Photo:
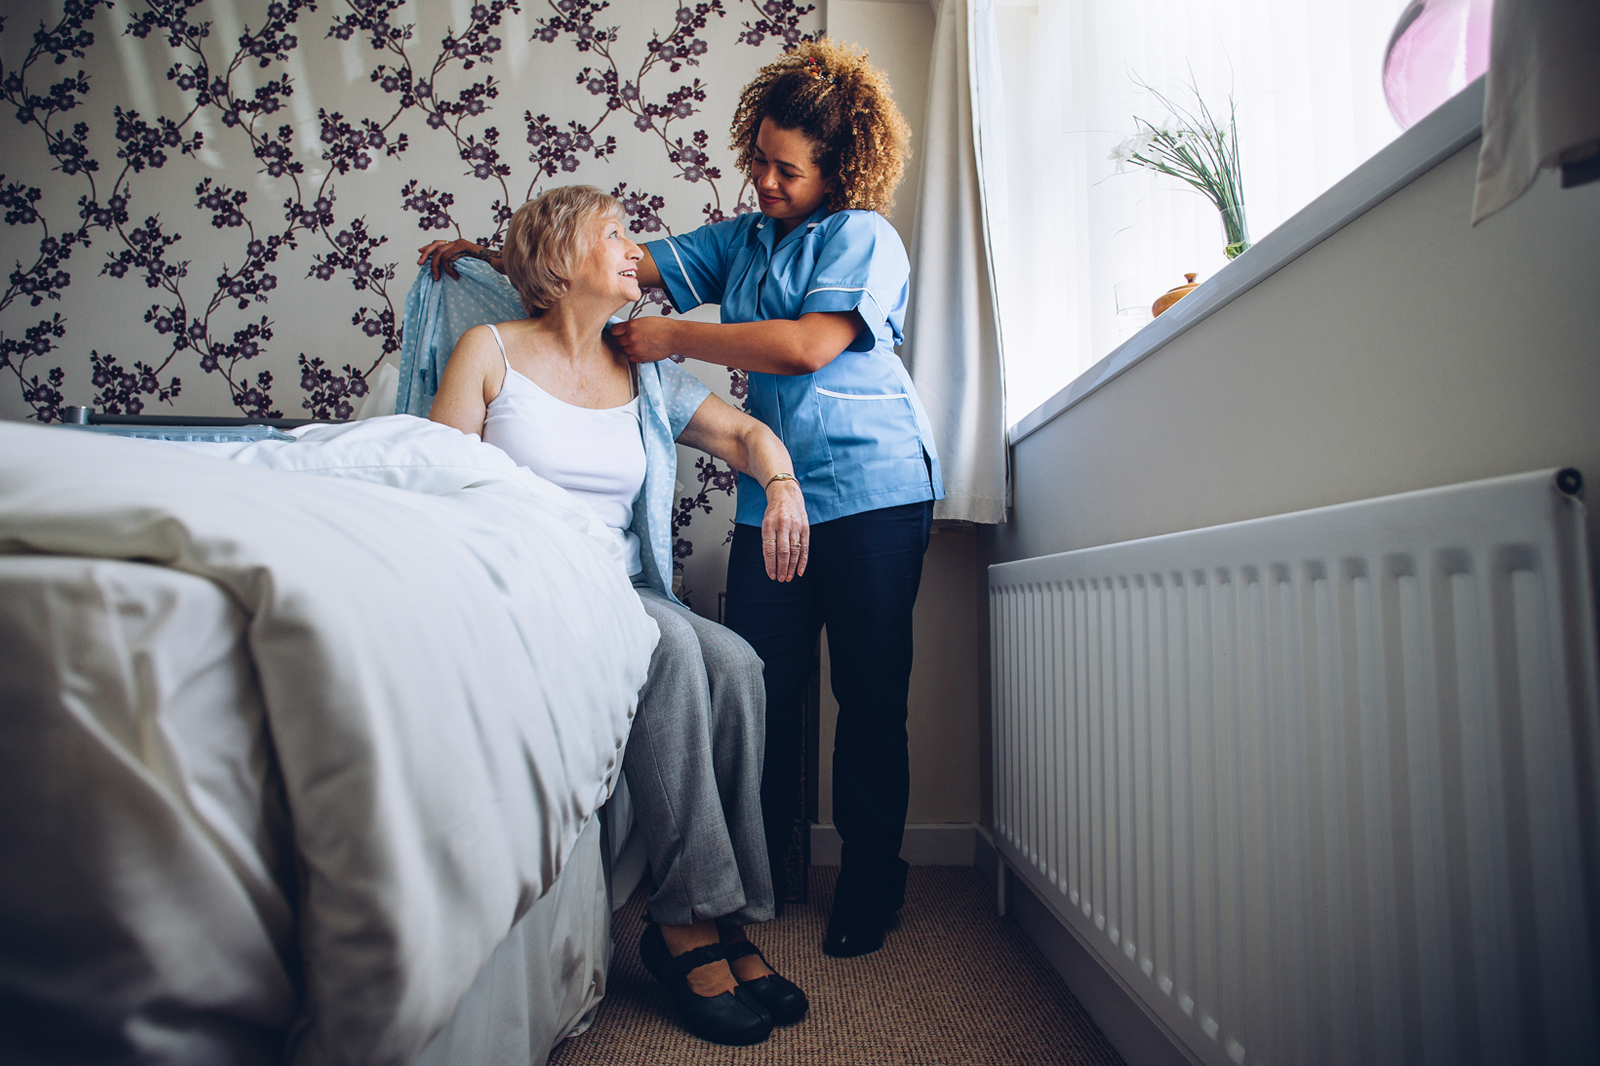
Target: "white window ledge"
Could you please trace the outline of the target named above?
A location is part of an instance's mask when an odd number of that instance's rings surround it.
[[[1009,428],[1008,444],[1015,445],[1306,252],[1480,136],[1484,97],[1484,81],[1482,77],[1408,130],[1145,327],[1055,395]],[[1463,205],[1464,218],[1470,205]]]

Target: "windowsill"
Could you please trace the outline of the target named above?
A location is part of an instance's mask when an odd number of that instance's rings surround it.
[[[1481,131],[1485,84],[1482,77],[1416,124],[1153,321],[1055,395],[1009,428],[1008,444],[1015,445],[1264,280],[1477,138]],[[1463,220],[1470,205],[1462,204]]]

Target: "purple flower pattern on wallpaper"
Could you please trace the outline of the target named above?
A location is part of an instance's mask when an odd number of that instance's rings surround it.
[[[545,187],[579,181],[608,187],[623,203],[631,232],[643,240],[752,210],[724,140],[736,93],[761,61],[816,34],[815,6],[787,0],[546,0],[487,0],[470,7],[467,24],[425,33],[420,0],[288,0],[220,5],[194,0],[67,0],[0,15],[0,202],[5,258],[14,262],[0,295],[0,413],[49,422],[71,401],[112,413],[137,413],[195,395],[193,375],[220,382],[238,413],[351,418],[383,360],[399,350],[400,305],[413,272],[406,253],[427,240],[460,236],[495,245],[516,206]],[[681,573],[695,549],[686,529],[733,493],[734,473],[708,457],[685,455],[679,481],[688,485],[674,512],[675,564]],[[145,58],[143,95],[121,91],[118,69],[132,48]],[[311,111],[310,73],[342,69],[346,83]],[[322,350],[292,351],[307,344],[306,308],[331,306],[344,309],[315,323]],[[728,371],[719,390],[738,404],[747,394],[742,372]],[[650,290],[631,313],[670,313],[664,293]],[[514,101],[495,74],[497,62],[521,85]],[[112,331],[99,320],[111,306],[120,317]],[[84,275],[115,289],[84,291]],[[100,339],[86,349],[74,332]]]

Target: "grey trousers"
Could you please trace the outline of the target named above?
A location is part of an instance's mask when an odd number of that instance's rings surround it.
[[[732,631],[692,613],[634,579],[642,605],[661,631],[629,736],[623,764],[638,823],[644,835],[654,890],[646,902],[651,919],[665,925],[686,925],[703,919],[722,918],[743,926],[773,918],[773,894],[765,844],[760,794],[765,732],[765,692],[762,663],[747,643]]]

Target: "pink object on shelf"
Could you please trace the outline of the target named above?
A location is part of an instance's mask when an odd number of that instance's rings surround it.
[[[1386,52],[1383,69],[1384,92],[1390,110],[1401,127],[1408,128],[1457,93],[1487,70],[1493,0],[1414,0],[1406,6],[1396,24]]]

